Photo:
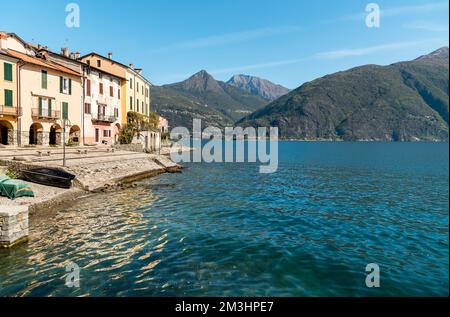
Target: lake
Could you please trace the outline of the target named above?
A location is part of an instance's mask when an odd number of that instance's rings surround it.
[[[75,204],[60,211],[49,211],[32,217],[30,221],[30,243],[8,250],[0,250],[0,296],[417,296],[449,296],[449,196],[448,143],[392,143],[294,142],[284,141],[279,144],[279,168],[275,174],[260,174],[257,163],[188,163],[182,174],[166,174],[136,183],[137,187],[84,197]],[[371,262],[380,266],[380,288],[366,288],[366,266]],[[80,268],[80,288],[65,287],[66,265],[76,263]]]

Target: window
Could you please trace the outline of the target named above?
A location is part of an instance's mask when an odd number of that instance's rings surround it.
[[[4,63],[4,80],[7,81],[13,81],[13,77],[12,70],[13,65],[8,63]]]
[[[142,101],[142,112],[144,113],[145,112],[144,101]]]
[[[139,112],[139,108],[140,102],[139,104],[139,99],[137,99],[136,102],[136,112]]]
[[[100,95],[103,95],[103,83],[99,83],[99,91]]]
[[[133,87],[133,81],[134,80],[130,79],[130,89],[134,88]]]
[[[52,112],[52,106],[51,99],[39,97],[39,116],[42,117],[53,117]]]
[[[109,130],[103,130],[103,137],[110,137],[111,135],[111,131]]]
[[[130,97],[130,110],[133,110],[133,99],[134,98]]]
[[[90,66],[90,60],[87,60],[87,65]],[[88,71],[89,71],[89,70],[88,69]]]
[[[136,83],[136,91],[139,92],[139,83]]]
[[[88,79],[86,83],[86,94],[87,96],[91,96],[91,80]]]
[[[103,78],[103,74],[101,73],[99,73],[99,79],[102,79]]]
[[[120,89],[118,89],[118,99],[120,99],[121,98],[120,93]]]
[[[114,117],[117,118],[119,117],[119,109],[118,108],[114,108]]]
[[[113,86],[110,86],[110,97],[114,97],[114,90]]]
[[[47,71],[43,70],[41,72],[41,88],[43,89],[47,89],[48,87],[48,75]]]
[[[67,102],[63,102],[62,105],[62,119],[68,120],[68,104]]]
[[[85,103],[85,114],[91,114],[91,104],[89,103]]]
[[[13,107],[13,91],[11,90],[6,89],[5,88],[4,93],[5,106],[12,107]]]
[[[61,75],[60,80],[60,93],[68,94],[71,95],[72,93],[72,80],[68,78],[62,77]]]
[[[101,65],[101,60],[97,60],[97,67],[99,67],[100,69]]]

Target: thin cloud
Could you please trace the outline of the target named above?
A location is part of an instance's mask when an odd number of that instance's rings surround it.
[[[416,41],[412,41],[392,43],[380,45],[361,48],[351,49],[346,49],[324,52],[318,53],[314,55],[315,58],[320,59],[335,59],[348,57],[363,56],[379,52],[385,51],[389,51],[401,49],[421,46],[428,43],[438,41],[438,39],[429,39],[431,40]]]
[[[248,70],[267,68],[275,67],[280,66],[286,65],[290,65],[302,62],[307,60],[310,58],[298,58],[300,59],[295,59],[281,60],[262,63],[245,65],[232,67],[213,70],[210,72],[213,74],[224,74],[229,73],[240,72]]]
[[[437,2],[433,3],[430,3],[418,5],[411,5],[407,6],[395,7],[385,9],[380,5],[381,17],[389,17],[405,15],[426,13],[438,10],[448,10],[449,6],[449,2]],[[354,14],[342,17],[338,20],[360,20],[365,19],[367,12],[362,12],[360,13]]]
[[[211,36],[175,43],[169,45],[164,47],[156,48],[148,53],[160,53],[173,50],[194,49],[216,46],[218,46],[248,41],[271,36],[299,31],[301,27],[295,26],[286,26],[282,27],[270,27],[243,31]]]
[[[448,24],[440,24],[429,21],[415,21],[404,25],[403,27],[407,29],[421,30],[433,32],[448,32],[449,30]]]

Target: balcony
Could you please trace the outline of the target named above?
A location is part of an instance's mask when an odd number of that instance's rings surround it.
[[[14,117],[21,116],[22,114],[22,108],[18,107],[12,107],[8,106],[0,105],[0,116],[16,116]]]
[[[56,120],[61,118],[61,111],[59,110],[42,109],[36,108],[32,108],[32,117],[42,119],[52,120]]]
[[[101,114],[93,114],[92,117],[92,121],[98,122],[111,123],[115,122],[118,119],[114,116],[107,115]]]

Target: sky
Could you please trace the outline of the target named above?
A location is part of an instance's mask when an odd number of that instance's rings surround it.
[[[366,64],[378,64],[385,65],[400,61],[413,59],[444,46],[448,46],[449,30],[449,10],[448,1],[436,0],[365,0],[309,0],[136,0],[130,1],[108,0],[22,0],[8,1],[2,0],[1,11],[10,14],[2,14],[0,20],[0,31],[14,32],[25,40],[45,45],[58,52],[62,46],[86,54],[93,51],[106,56],[109,51],[117,61],[143,68],[143,73],[152,83],[159,85],[180,81],[203,69],[207,71],[217,79],[225,81],[235,74],[247,74],[260,77],[293,89],[308,81],[335,72]],[[366,6],[371,2],[376,3],[381,11],[379,27],[368,27],[366,23]],[[66,12],[66,6],[70,3],[76,3],[80,10],[80,27],[66,27],[66,17],[72,12]]]

